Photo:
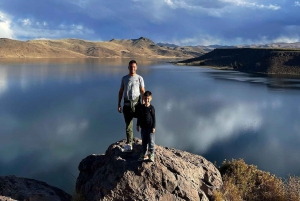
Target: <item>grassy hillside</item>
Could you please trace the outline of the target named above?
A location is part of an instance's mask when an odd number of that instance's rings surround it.
[[[214,192],[213,201],[280,201],[300,201],[300,178],[296,176],[290,177],[286,179],[279,178],[267,172],[258,169],[257,166],[251,165],[246,164],[242,159],[237,160],[233,159],[232,161],[224,161],[220,169],[222,175],[223,183],[223,188]]]

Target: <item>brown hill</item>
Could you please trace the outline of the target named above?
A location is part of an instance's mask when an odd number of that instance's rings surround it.
[[[86,57],[85,55],[65,49],[60,48],[53,46],[47,44],[51,42],[42,41],[38,41],[34,42],[30,41],[26,42],[8,39],[2,39],[4,38],[0,39],[0,58],[43,58],[41,57],[48,58],[65,57],[69,58],[76,57],[80,58],[82,57]]]
[[[99,42],[94,42],[77,39],[45,40],[47,39],[31,40],[26,42],[2,38],[0,40],[0,58],[89,58],[87,57],[96,58],[112,58],[133,57],[156,58],[189,58],[202,55],[204,52],[201,48],[191,47],[178,47],[174,48],[170,47],[156,45],[152,40],[143,37],[138,38],[140,39],[120,40],[113,39],[109,41]]]
[[[199,57],[178,62],[177,64],[182,65],[210,66],[219,67],[229,67],[240,71],[247,72],[261,73],[274,74],[300,74],[300,50],[294,49],[265,49],[243,48],[233,48],[231,49],[216,49],[204,55]]]

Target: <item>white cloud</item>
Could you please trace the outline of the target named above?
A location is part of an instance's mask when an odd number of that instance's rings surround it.
[[[294,36],[290,37],[286,36],[281,36],[277,38],[272,40],[271,42],[276,43],[292,43],[299,42],[300,40],[300,36],[298,35],[299,36]]]
[[[57,133],[57,137],[64,139],[64,141],[68,141],[72,140],[73,141],[78,138],[81,134],[83,134],[86,129],[88,128],[89,124],[89,122],[85,119],[77,121],[74,120],[70,121],[70,119],[66,119],[68,120],[62,121],[60,125],[58,125],[56,133]]]
[[[211,97],[200,102],[191,99],[187,100],[178,100],[172,99],[168,100],[164,100],[165,104],[165,108],[159,108],[160,113],[158,113],[157,119],[164,119],[162,123],[158,124],[157,130],[164,134],[164,137],[159,139],[165,145],[181,149],[185,149],[187,147],[179,147],[184,145],[180,142],[184,139],[189,146],[194,151],[192,152],[203,153],[206,151],[215,143],[235,137],[246,131],[256,131],[260,129],[263,123],[263,119],[261,113],[261,107],[253,103],[248,102],[232,104],[224,104],[219,100],[224,100],[224,98],[215,96],[211,96]],[[208,115],[205,109],[197,111],[197,108],[202,108],[205,107],[211,107],[213,108]],[[280,104],[278,101],[274,103],[274,107],[279,108]],[[167,119],[174,119],[171,128],[170,123]],[[176,116],[180,116],[180,118],[176,118]]]
[[[15,38],[14,33],[11,28],[11,19],[5,14],[0,11],[0,38]]]
[[[24,18],[24,19],[22,18],[20,19],[18,19],[18,25],[23,27],[27,27],[38,28],[38,27],[42,28],[48,24],[48,23],[44,21],[42,22],[38,21],[34,19]]]
[[[259,4],[255,2],[250,2],[238,0],[219,0],[226,3],[231,3],[241,7],[245,7],[254,8],[263,9],[278,10],[282,8],[276,4],[268,4],[270,5]]]
[[[174,6],[174,2],[173,4],[172,0],[164,0],[166,4],[172,7]]]
[[[51,28],[51,30],[48,26],[48,23],[44,21],[41,22],[33,20],[26,20],[22,19],[18,21],[22,24],[20,24],[15,26],[15,35],[19,38],[60,38],[67,37],[65,38],[76,37],[80,37],[85,36],[90,34],[94,34],[94,31],[90,29],[84,27],[83,25],[79,24],[61,24],[56,27]]]
[[[232,137],[241,131],[252,130],[257,130],[262,124],[262,118],[258,111],[256,107],[250,105],[244,104],[240,104],[231,107],[223,108],[217,112],[214,116],[208,118],[204,116],[197,119],[198,123],[195,129],[193,134],[195,137],[195,139],[199,138],[200,146],[198,146],[199,151],[204,151],[208,149],[216,140],[220,141],[225,140]]]
[[[202,13],[206,13],[210,15],[215,16],[213,15],[219,16],[218,12],[222,11],[222,7],[219,6],[217,2],[215,5],[211,4],[211,7],[208,7],[206,1],[203,1],[200,3],[197,1],[176,0],[164,0],[165,4],[169,7],[173,9],[183,9],[192,11],[196,11]]]
[[[168,42],[171,43],[184,46],[187,45],[192,45],[190,44],[197,45],[203,45],[207,46],[210,45],[221,44],[222,42],[222,40],[214,37],[210,35],[205,34],[194,37],[179,39],[175,39],[171,41]]]
[[[22,19],[18,20],[24,25],[22,26],[30,26],[32,23],[30,19],[26,18],[27,19]]]
[[[181,8],[190,10],[194,9],[197,10],[202,10],[205,8],[206,11],[216,10],[220,10],[222,8],[226,7],[226,4],[231,4],[242,7],[256,8],[260,9],[264,9],[279,10],[281,7],[276,4],[268,4],[270,5],[259,4],[255,2],[251,2],[239,0],[220,0],[213,3],[209,2],[212,6],[208,6],[208,1],[202,0],[201,2],[197,1],[189,0],[164,0],[165,3],[170,7],[174,9],[179,8]]]
[[[92,1],[90,0],[68,0],[69,2],[74,4],[82,8],[84,8]]]
[[[299,1],[295,1],[294,4],[294,6],[300,6],[300,2]]]
[[[14,31],[15,35],[19,38],[60,38],[67,37],[65,38],[74,37],[78,37],[85,36],[89,34],[94,34],[94,31],[90,29],[84,27],[83,25],[79,24],[61,24],[55,27],[49,27],[49,23],[45,21],[39,21],[34,19],[24,18],[20,18],[14,25]]]

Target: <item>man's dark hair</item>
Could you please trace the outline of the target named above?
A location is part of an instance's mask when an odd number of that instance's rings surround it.
[[[152,96],[152,93],[150,91],[146,91],[144,94],[145,97]]]
[[[137,65],[137,62],[135,60],[131,60],[129,63],[129,66],[134,63]]]

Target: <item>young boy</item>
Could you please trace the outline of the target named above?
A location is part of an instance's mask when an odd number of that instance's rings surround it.
[[[141,127],[141,132],[142,144],[143,152],[140,157],[139,161],[147,160],[148,159],[153,162],[154,162],[155,142],[155,135],[154,137],[156,120],[155,115],[155,109],[150,103],[152,99],[152,94],[150,91],[146,91],[143,96],[143,105],[141,105],[137,121],[137,130],[139,133],[139,127]],[[147,152],[149,152],[148,156]]]

